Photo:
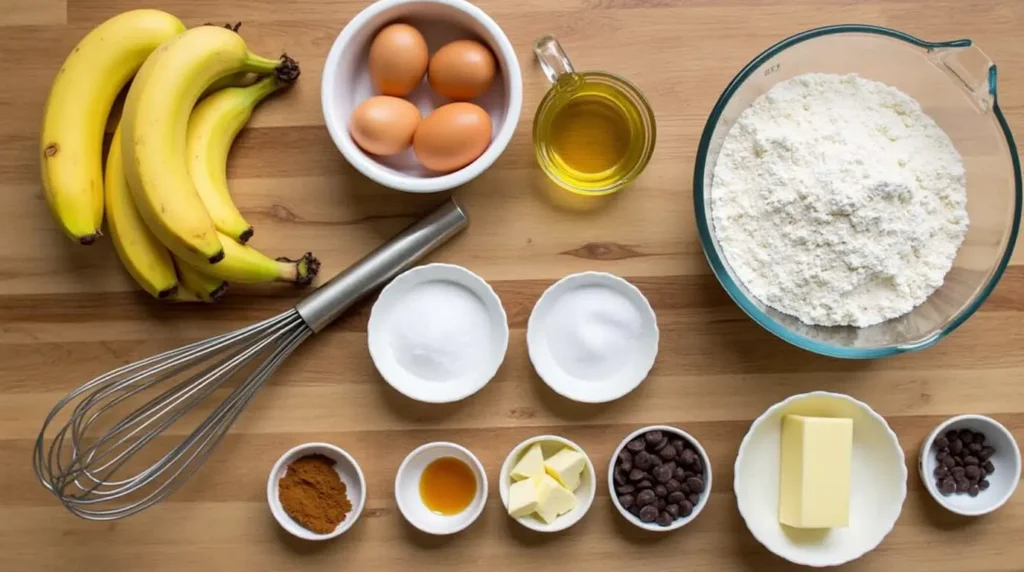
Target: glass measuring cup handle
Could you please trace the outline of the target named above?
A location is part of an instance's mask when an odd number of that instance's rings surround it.
[[[551,83],[556,84],[561,76],[575,73],[574,69],[568,57],[554,36],[546,35],[538,39],[534,44],[534,52],[539,61],[540,65],[546,76]]]

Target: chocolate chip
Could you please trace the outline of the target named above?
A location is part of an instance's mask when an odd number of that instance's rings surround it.
[[[647,475],[646,472],[638,468],[634,468],[629,472],[628,477],[630,481],[636,482],[645,479]]]
[[[645,479],[641,481],[636,485],[638,489],[653,489],[653,483],[649,479],[645,478]]]
[[[661,431],[656,430],[654,431],[647,432],[644,436],[646,443],[650,445],[655,445],[661,442],[663,435]]]
[[[977,480],[981,478],[980,472],[981,468],[976,465],[970,465],[965,468],[964,474],[967,479],[972,480]]]
[[[949,445],[949,440],[944,437],[938,437],[934,443],[936,447],[940,449],[947,448]]]
[[[979,472],[979,480],[982,479],[986,478],[988,474],[984,467],[983,466],[979,466],[978,468]]]
[[[678,504],[685,500],[686,500],[686,495],[680,492],[673,492],[668,495],[667,499],[668,503],[673,504]]]
[[[951,456],[947,456],[941,461],[944,466],[950,469],[951,469],[956,466],[955,459]]]
[[[959,433],[955,430],[950,430],[945,434],[946,440],[951,441],[957,438],[958,434]]]
[[[942,449],[940,449],[938,453],[936,455],[936,460],[941,463],[946,458],[949,456],[948,450]]]
[[[655,468],[652,472],[652,476],[660,483],[667,483],[672,477],[673,472],[668,465],[662,465]]]
[[[963,461],[965,466],[978,465],[979,461],[978,458],[971,455],[964,457]]]
[[[671,439],[670,443],[679,453],[684,449],[685,445],[683,439]]]
[[[969,429],[961,429],[958,435],[961,441],[964,445],[968,445],[972,443],[974,438],[974,433]]]
[[[934,476],[939,479],[946,478],[944,477],[949,476],[949,469],[945,465],[939,464],[934,471]]]
[[[972,497],[977,497],[980,491],[980,486],[976,484],[976,485],[971,486],[968,492],[968,494]]]
[[[965,473],[965,467],[953,467],[950,472],[954,479],[959,479],[964,477]]]
[[[694,506],[698,505],[700,500],[700,495],[695,493],[691,493],[688,497],[689,502]]]
[[[949,449],[952,454],[957,455],[962,451],[963,447],[963,443],[958,437],[950,441]]]
[[[943,479],[939,488],[942,493],[947,496],[953,494],[956,490],[956,485],[955,480],[951,477],[947,477]]]
[[[621,507],[625,509],[628,509],[634,505],[636,500],[635,496],[631,494],[625,494],[618,497],[618,501]]]
[[[685,518],[691,515],[695,506],[691,502],[687,500],[682,502],[679,504],[680,516]]]
[[[982,451],[983,447],[981,443],[976,442],[972,442],[967,448],[969,452],[970,452],[976,455]]]
[[[655,505],[658,509],[660,511],[664,510],[667,505],[667,501],[663,498],[659,498],[655,500]]]
[[[684,482],[680,484],[679,491],[680,492],[687,495],[691,494],[691,491],[689,486]]]
[[[992,447],[983,447],[981,451],[978,454],[979,459],[982,461],[986,461],[990,459],[994,454],[996,450]]]
[[[642,508],[639,512],[639,518],[642,522],[646,523],[650,523],[655,521],[659,515],[659,511],[655,506],[651,505],[647,505]]]
[[[991,460],[986,460],[982,466],[985,470],[987,474],[991,475],[995,472],[995,468]]]
[[[980,490],[983,491],[989,488],[990,484],[988,480],[983,479],[979,481],[978,485]]]
[[[633,468],[633,457],[631,453],[627,450],[623,450],[619,452],[617,461],[619,466],[623,468],[624,470],[629,471]]]
[[[679,517],[679,508],[678,504],[668,504],[665,509],[666,512],[672,516],[673,520]]]
[[[641,508],[635,504],[627,510],[634,516],[639,517],[639,515]]]
[[[685,449],[682,453],[680,457],[681,463],[686,467],[691,467],[698,458],[698,457],[694,451],[690,449]]]
[[[685,471],[683,480],[694,477],[697,475],[694,472],[690,471]]]
[[[673,472],[673,478],[678,481],[682,482],[686,479],[685,470],[681,467],[677,466]]]
[[[641,451],[635,455],[633,460],[635,468],[637,468],[645,471],[650,469],[654,466],[653,456],[645,451]]]
[[[634,453],[638,453],[644,450],[645,444],[644,439],[640,437],[634,439],[627,443],[626,447],[630,452]]]
[[[652,504],[656,498],[654,491],[649,489],[646,489],[639,492],[636,496],[636,504],[642,507]]]
[[[693,493],[699,493],[703,492],[704,488],[704,484],[703,480],[697,477],[691,477],[686,480],[687,485]]]
[[[660,526],[670,526],[675,519],[675,517],[666,510],[666,511],[661,512],[656,521]]]
[[[697,456],[693,464],[694,471],[699,474],[703,474],[704,468],[703,461]]]
[[[669,441],[668,437],[663,437],[659,443],[654,446],[654,451],[659,453],[669,445]]]
[[[984,445],[984,444],[986,440],[986,435],[982,432],[975,432],[973,441],[976,443]]]
[[[664,498],[668,495],[668,491],[666,487],[661,484],[657,484],[653,490],[656,496],[660,498]]]
[[[627,484],[616,487],[616,491],[620,494],[627,494],[632,493],[636,491],[635,485],[631,484]]]
[[[968,491],[970,487],[970,483],[965,479],[958,479],[956,482],[956,488],[957,492],[963,493]]]
[[[667,492],[671,493],[679,491],[681,483],[673,478],[668,481],[665,485]]]
[[[960,456],[955,456],[953,457],[954,461],[956,467],[962,467],[963,465],[962,453],[961,452]]]
[[[650,458],[654,467],[656,467],[660,466],[664,464],[664,462],[660,457],[655,454],[652,454]]]
[[[676,450],[673,446],[669,445],[659,450],[658,454],[661,458],[667,461],[674,459],[678,455]]]

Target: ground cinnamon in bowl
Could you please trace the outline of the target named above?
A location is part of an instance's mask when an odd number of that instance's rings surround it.
[[[294,520],[308,530],[320,534],[330,534],[344,520],[353,507],[348,497],[346,485],[340,478],[334,467],[336,462],[329,457],[317,453],[297,459],[289,464],[285,476],[279,480],[279,496],[282,507]]]

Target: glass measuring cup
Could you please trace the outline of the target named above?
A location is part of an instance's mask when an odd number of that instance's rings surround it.
[[[581,195],[594,196],[614,193],[632,183],[646,167],[654,150],[656,135],[654,112],[641,92],[630,82],[616,75],[598,71],[576,72],[564,51],[553,36],[544,36],[535,42],[534,50],[542,69],[552,85],[538,106],[533,125],[533,144],[538,163],[550,179],[562,188]]]

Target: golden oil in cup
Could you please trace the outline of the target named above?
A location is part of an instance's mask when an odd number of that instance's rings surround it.
[[[581,195],[606,195],[620,190],[636,179],[647,165],[654,150],[656,131],[653,111],[641,92],[626,79],[603,72],[575,72],[570,61],[554,37],[546,35],[535,43],[534,50],[544,72],[553,85],[544,96],[535,115],[533,130],[534,149],[538,162],[549,178],[563,188]]]

